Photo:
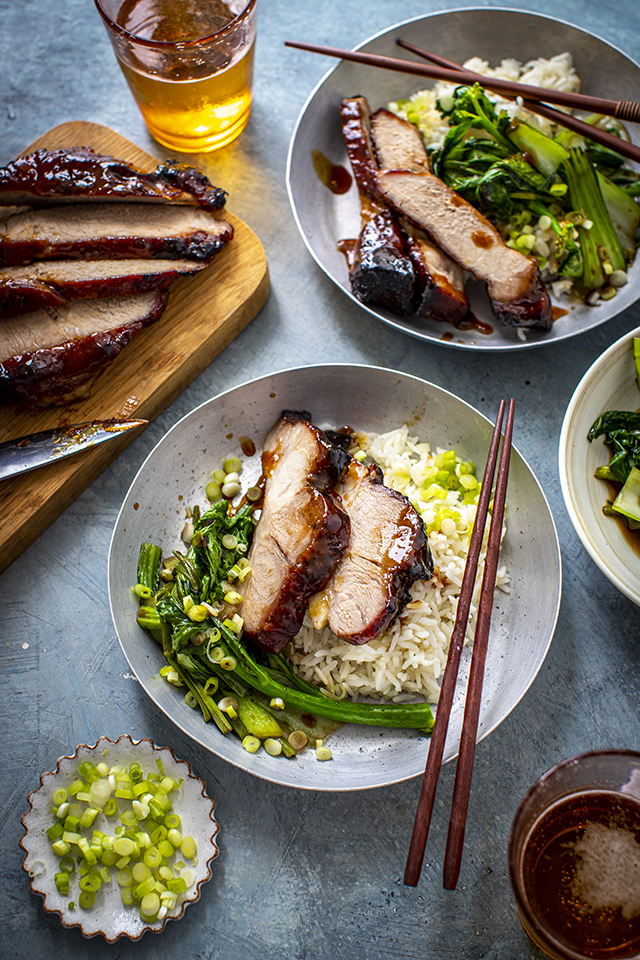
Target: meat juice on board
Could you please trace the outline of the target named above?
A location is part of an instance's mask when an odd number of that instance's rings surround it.
[[[523,857],[523,876],[530,910],[560,943],[574,952],[569,954],[562,952],[550,953],[556,957],[577,956],[615,960],[640,956],[640,802],[624,793],[602,790],[594,790],[569,795],[556,802],[537,819],[528,836]],[[545,952],[550,952],[548,944],[538,942]]]
[[[179,151],[194,152],[214,150],[232,141],[246,126],[251,108],[255,31],[252,12],[228,30],[223,30],[247,7],[247,2],[225,3],[220,0],[184,0],[179,4],[172,0],[125,0],[118,12],[117,23],[135,37],[173,44],[169,49],[136,46],[126,60],[118,54],[120,65],[151,133],[160,142]],[[210,43],[180,48],[174,45],[211,37],[219,31],[225,31]]]

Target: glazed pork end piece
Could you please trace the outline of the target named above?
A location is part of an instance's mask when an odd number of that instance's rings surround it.
[[[324,435],[301,414],[286,411],[266,441],[262,459],[265,488],[262,510],[249,555],[251,573],[243,586],[243,601],[240,612],[244,622],[244,633],[263,650],[276,653],[299,631],[311,596],[326,586],[347,546],[349,538],[349,519],[331,492],[347,460],[346,455],[329,443]]]
[[[410,587],[417,580],[429,580],[433,572],[433,562],[420,516],[406,498],[385,486],[380,469],[374,464],[367,467],[352,459],[348,472],[338,489],[343,504],[349,515],[351,530],[349,545],[326,589],[311,600],[310,612],[314,625],[319,628],[327,624],[335,635],[352,644],[364,644],[375,638],[388,627],[410,599]]]
[[[21,399],[34,406],[44,406],[68,402],[88,395],[95,375],[109,364],[143,327],[159,319],[166,305],[168,294],[165,290],[130,297],[101,300],[78,300],[57,308],[47,308],[17,317],[0,321],[0,394],[4,400]]]
[[[407,255],[404,236],[395,217],[379,197],[376,183],[377,165],[371,140],[369,104],[363,96],[342,100],[341,111],[343,136],[361,201],[361,229],[349,262],[349,273],[352,292],[359,301],[369,306],[380,306],[400,315],[410,315],[413,311],[415,274],[411,260]]]
[[[123,203],[98,205],[78,204],[34,210],[11,217],[0,225],[0,265],[24,265],[36,260],[137,258],[192,259],[207,263],[232,239],[233,229],[230,224],[199,208],[175,205],[144,206]]]
[[[381,108],[371,115],[371,139],[379,168],[383,170],[402,170],[416,172],[430,172],[428,156],[418,129],[414,125],[385,109]]]
[[[417,316],[431,317],[436,320],[456,324],[469,313],[469,301],[464,288],[464,270],[438,247],[429,241],[425,234],[407,226],[407,251],[413,265],[416,278],[414,308]]]
[[[506,245],[495,228],[470,204],[433,175],[398,171],[382,171],[377,179],[380,191],[398,213],[426,232],[430,238],[464,269],[485,281],[494,312],[500,321],[511,326],[550,329],[552,321],[550,302],[535,261]]]
[[[396,219],[388,209],[379,207],[364,224],[359,235],[350,267],[350,281],[353,295],[365,305],[384,307],[401,316],[410,315],[414,312],[414,293],[416,276],[413,262],[405,249],[405,239]]]
[[[377,166],[371,138],[371,128],[370,123],[371,113],[368,101],[362,96],[343,99],[341,106],[342,133],[357,187],[361,196],[367,196],[372,199],[376,199],[378,195],[376,179]]]
[[[82,146],[70,149],[40,150],[17,159],[0,170],[0,205],[27,204],[34,206],[83,201],[123,201],[197,204],[209,210],[219,210],[225,205],[226,191],[212,185],[206,176],[195,168],[173,161],[159,165],[154,172],[145,171],[130,163],[94,152],[91,148]]]
[[[206,264],[188,260],[136,260],[77,261],[44,261],[26,266],[0,268],[0,319],[30,312],[48,306],[58,306],[69,300],[106,298],[117,296],[126,296],[158,290],[165,290],[177,277],[200,272]]]

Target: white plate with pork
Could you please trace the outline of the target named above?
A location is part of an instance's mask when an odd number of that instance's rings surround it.
[[[519,330],[496,319],[482,281],[467,279],[465,286],[471,306],[471,323],[454,325],[427,317],[401,317],[385,308],[364,306],[352,293],[346,256],[337,247],[338,241],[357,237],[360,230],[360,199],[355,182],[345,194],[334,194],[317,174],[312,156],[320,154],[332,164],[351,171],[342,135],[339,106],[344,98],[364,96],[374,111],[433,84],[429,80],[342,60],[327,74],[311,94],[302,111],[291,140],[287,169],[287,183],[292,209],[305,244],[320,267],[359,306],[389,326],[417,338],[464,350],[505,350],[522,349],[571,337],[594,327],[619,314],[640,296],[640,267],[637,262],[629,271],[629,281],[613,298],[590,306],[574,298],[550,297],[555,319],[549,331]],[[417,59],[396,45],[399,37],[459,64],[476,55],[495,67],[506,57],[523,62],[569,52],[581,82],[581,92],[616,99],[640,83],[640,66],[611,44],[561,20],[523,11],[494,8],[478,8],[442,12],[399,23],[359,45],[356,49],[369,53],[404,59]],[[291,40],[313,40],[309,37],[295,37]],[[632,138],[637,135],[630,124]]]
[[[109,593],[113,620],[124,654],[144,690],[172,722],[203,747],[239,767],[267,780],[301,788],[324,790],[349,790],[382,786],[422,774],[430,740],[410,730],[344,725],[325,741],[334,757],[321,763],[310,748],[291,759],[247,752],[237,738],[223,735],[185,703],[184,692],[168,684],[159,674],[165,660],[159,647],[136,622],[138,604],[133,594],[140,543],[148,540],[161,546],[166,555],[181,545],[180,537],[185,523],[185,506],[206,505],[204,490],[214,470],[232,455],[243,460],[242,483],[248,486],[260,476],[262,443],[284,410],[307,410],[318,426],[350,427],[357,432],[382,433],[408,425],[410,434],[443,450],[453,448],[463,459],[474,461],[481,475],[491,438],[492,425],[482,414],[442,388],[405,374],[377,367],[334,364],[287,370],[243,384],[202,404],[173,427],[143,463],[125,499],[114,528],[109,557]],[[509,592],[496,595],[478,737],[483,738],[507,716],[531,685],[544,659],[555,629],[561,590],[560,553],[554,522],[544,495],[532,471],[516,450],[512,458],[507,509],[507,531],[500,558],[508,574]],[[446,761],[457,755],[469,653],[465,653],[445,751]],[[244,452],[255,446],[252,457]]]

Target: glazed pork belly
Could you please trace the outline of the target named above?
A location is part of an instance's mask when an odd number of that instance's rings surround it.
[[[203,269],[206,264],[190,260],[134,260],[77,261],[45,261],[21,267],[0,267],[0,319],[30,312],[46,306],[58,306],[69,300],[125,296],[157,290],[165,290],[177,277],[196,273]]]
[[[149,206],[127,203],[116,204],[77,204],[31,211],[15,215],[0,224],[0,265],[25,265],[35,260],[136,258],[193,259],[208,263],[233,236],[231,225],[200,208],[165,204]]]
[[[507,246],[498,232],[481,213],[432,174],[382,170],[377,177],[378,188],[395,210],[428,234],[430,238],[463,268],[485,282],[494,312],[500,321],[511,326],[550,329],[552,321],[551,306],[536,261]]]
[[[396,219],[378,193],[376,180],[377,166],[371,140],[369,104],[363,96],[342,100],[341,111],[343,136],[361,201],[362,226],[350,265],[350,280],[353,293],[362,302],[368,305],[385,307],[400,315],[412,314],[415,276],[412,260],[406,254],[404,238]]]
[[[469,302],[464,289],[464,271],[421,231],[402,221],[402,228],[406,238],[406,250],[413,264],[415,276],[414,307],[417,315],[455,323],[461,320],[469,311]],[[400,170],[421,173],[430,173],[428,157],[421,136],[415,126],[385,109],[380,109],[371,116],[371,139],[380,170]]]
[[[96,153],[90,147],[79,147],[69,150],[60,149],[54,150],[42,149],[17,159],[4,167],[0,167],[0,205],[23,204],[35,206],[83,201],[125,201],[197,204],[208,210],[219,210],[225,205],[226,191],[212,185],[206,176],[195,168],[173,161],[160,165],[150,173],[124,161]]]
[[[90,380],[121,351],[142,328],[161,317],[169,294],[163,290],[133,296],[100,300],[78,300],[56,308],[48,308],[0,321],[0,390],[4,399],[19,398],[37,406],[66,402],[87,395]]]
[[[384,485],[382,473],[377,465],[365,466],[352,458],[347,474],[337,489],[350,520],[351,532],[348,548],[327,587],[312,599],[309,612],[315,627],[320,628],[328,625],[335,635],[352,644],[364,644],[376,637],[389,626],[410,599],[410,587],[417,580],[429,580],[433,572],[433,562],[420,516],[407,499]]]
[[[348,455],[331,444],[322,432],[311,424],[307,413],[285,411],[265,443],[262,461],[265,486],[262,510],[249,555],[251,573],[243,586],[243,601],[241,609],[245,634],[262,649],[277,654],[300,629],[311,596],[324,588],[330,579],[349,542],[349,519],[332,492],[348,460]]]
[[[378,190],[377,175],[380,169],[429,172],[428,158],[418,130],[406,121],[383,109],[371,115],[368,102],[362,96],[344,100],[342,106],[343,135],[361,198],[362,227],[350,267],[352,293],[365,304],[385,307],[402,316],[415,314],[456,323],[468,312],[469,306],[464,289],[464,272],[423,234],[405,224],[391,211]]]

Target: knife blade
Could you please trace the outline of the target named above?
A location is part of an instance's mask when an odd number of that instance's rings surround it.
[[[0,443],[0,480],[46,465],[121,436],[127,431],[146,425],[149,421],[141,419],[109,419],[111,420],[94,421],[63,427],[51,429],[16,439]]]

